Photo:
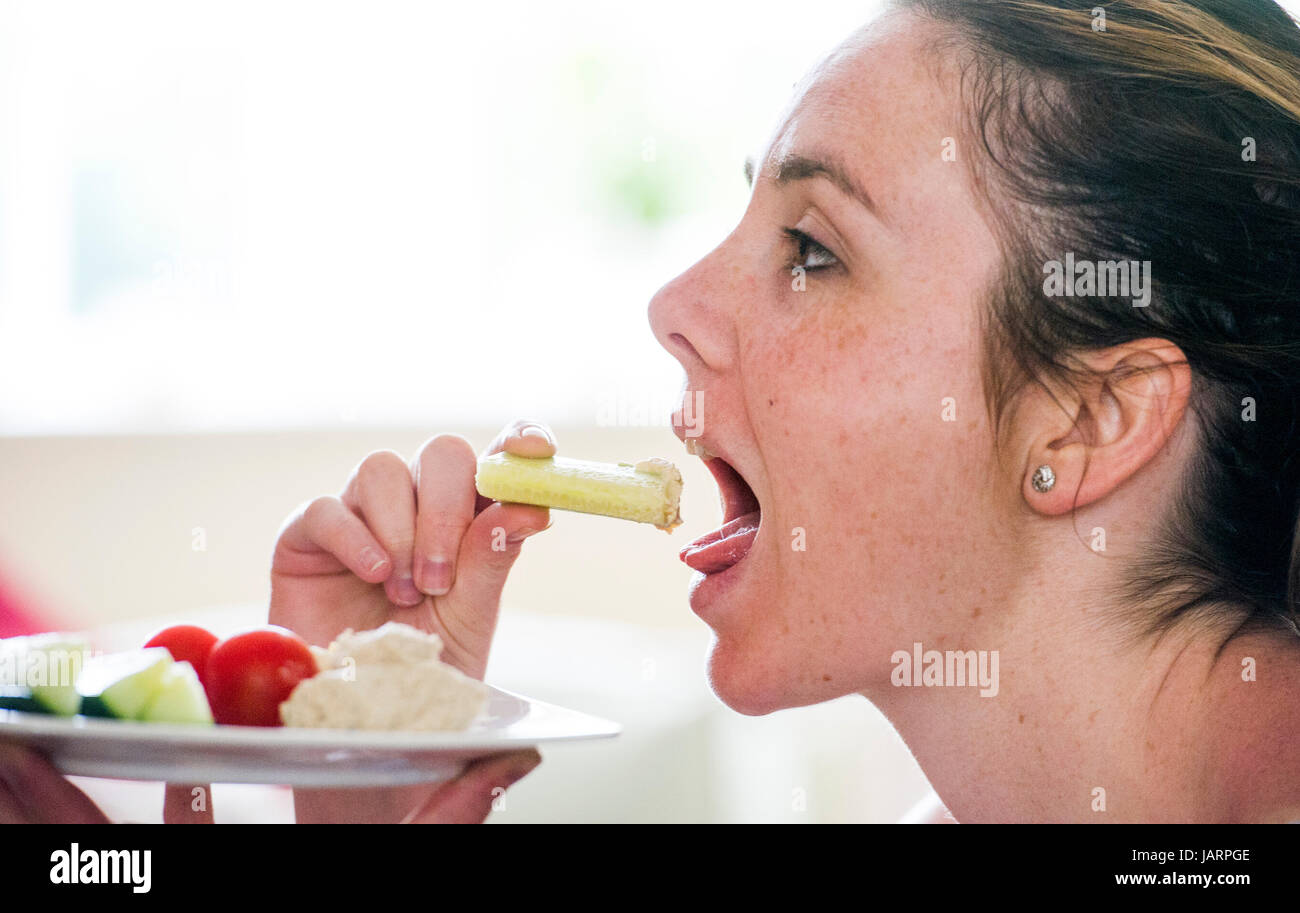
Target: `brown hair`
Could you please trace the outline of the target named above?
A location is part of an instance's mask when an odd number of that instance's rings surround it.
[[[947,24],[941,51],[958,57],[981,181],[1001,229],[1006,263],[985,314],[985,390],[994,427],[1000,431],[1009,406],[1026,383],[1072,383],[1088,377],[1075,355],[1143,338],[1167,339],[1182,350],[1194,377],[1189,409],[1198,429],[1198,449],[1173,508],[1139,558],[1126,569],[1116,597],[1144,607],[1150,632],[1195,615],[1233,629],[1270,628],[1295,632],[1300,603],[1300,205],[1300,29],[1273,0],[1103,0],[1090,8],[1056,0],[894,0],[893,5]],[[1115,296],[1062,297],[1044,294],[1044,266],[1069,252],[1093,261],[1151,261],[1153,289],[1149,307]]]

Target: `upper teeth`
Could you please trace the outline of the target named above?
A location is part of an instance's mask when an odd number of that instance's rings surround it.
[[[699,456],[703,460],[709,460],[715,458],[716,455],[712,453],[700,442],[698,438],[687,438],[685,442],[686,449],[690,454]]]

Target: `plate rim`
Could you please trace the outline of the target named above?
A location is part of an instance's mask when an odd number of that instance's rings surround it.
[[[520,721],[512,722],[498,730],[404,731],[294,727],[261,727],[221,724],[210,726],[106,719],[79,715],[67,717],[0,709],[0,741],[9,736],[44,736],[67,737],[82,734],[109,741],[175,745],[191,749],[208,746],[224,748],[288,748],[391,751],[458,752],[517,745],[612,738],[624,732],[621,724],[587,712],[553,704],[490,685],[490,690],[522,702],[530,709],[524,720],[540,709],[546,715],[581,715],[593,731],[554,735],[509,734]]]

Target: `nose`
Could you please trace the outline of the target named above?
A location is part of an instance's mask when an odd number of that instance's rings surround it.
[[[699,374],[705,371],[724,372],[731,362],[738,294],[726,276],[740,273],[735,266],[725,264],[724,250],[720,247],[664,286],[652,297],[648,309],[648,318],[656,339],[684,367],[692,387],[700,382]]]

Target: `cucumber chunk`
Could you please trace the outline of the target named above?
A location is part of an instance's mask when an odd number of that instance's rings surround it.
[[[32,655],[39,655],[45,668],[47,680],[45,684],[35,683],[31,684],[33,695],[51,713],[62,716],[71,716],[80,712],[81,696],[77,690],[76,684],[89,654],[89,645],[85,640],[67,638],[61,634],[47,638],[34,638],[29,647],[29,660]]]
[[[170,654],[165,648],[158,647],[93,657],[85,665],[77,683],[77,689],[82,699],[81,713],[88,716],[100,716],[131,720],[138,719],[162,687],[168,670],[174,664]]]
[[[181,661],[166,669],[161,686],[150,703],[145,708],[138,719],[150,722],[214,725],[213,717],[203,688],[190,662]]]
[[[10,639],[0,642],[0,685],[16,687],[30,691],[30,697],[40,706],[40,711],[70,717],[79,712],[81,699],[75,685],[89,653],[89,645],[85,640],[74,635],[53,633]]]
[[[11,710],[33,713],[48,713],[45,707],[33,697],[31,689],[18,685],[0,685],[0,709]]]

